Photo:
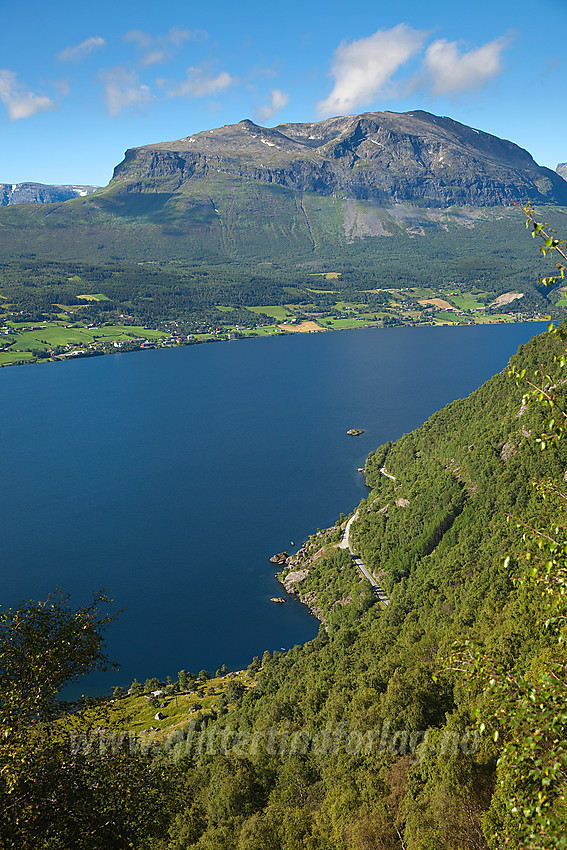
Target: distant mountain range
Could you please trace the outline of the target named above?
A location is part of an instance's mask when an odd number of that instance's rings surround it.
[[[94,186],[60,185],[52,185],[30,182],[13,184],[0,184],[0,206],[24,203],[48,203],[63,202],[73,198],[87,196],[100,187]]]

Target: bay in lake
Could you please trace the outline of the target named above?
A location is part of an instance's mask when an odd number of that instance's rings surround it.
[[[544,328],[542,323],[485,326],[373,329],[281,337],[159,350],[1,370],[0,389],[3,405],[0,448],[3,570],[0,598],[3,608],[44,597],[57,586],[71,593],[74,603],[88,602],[91,591],[105,588],[124,612],[108,632],[109,656],[121,664],[120,673],[95,673],[82,683],[78,692],[101,693],[116,683],[127,687],[133,678],[173,676],[181,669],[214,671],[224,662],[232,669],[242,668],[263,651],[288,648],[316,636],[319,623],[295,599],[277,607],[269,597],[282,594],[268,557],[281,550],[294,551],[310,533],[334,523],[341,511],[347,514],[367,492],[357,469],[377,446],[410,430],[454,398],[463,397],[504,366],[519,345]],[[360,438],[345,435],[350,427],[365,429]]]

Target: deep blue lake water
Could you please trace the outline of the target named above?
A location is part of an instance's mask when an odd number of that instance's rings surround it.
[[[315,637],[319,624],[298,601],[276,607],[268,598],[282,594],[268,557],[282,550],[294,551],[310,533],[334,523],[341,511],[348,513],[367,492],[357,468],[378,445],[420,425],[427,417],[453,399],[465,396],[504,366],[519,344],[544,329],[544,324],[423,328],[372,329],[260,339],[151,351],[1,370],[0,510],[3,559],[1,604],[8,608],[27,598],[41,599],[59,585],[78,603],[89,601],[91,592],[105,587],[124,612],[108,632],[108,654],[121,665],[120,673],[97,673],[84,680],[78,692],[102,693],[114,684],[129,685],[133,678],[176,676],[178,669],[215,671],[223,662],[236,670],[267,649],[283,649]],[[357,439],[345,434],[351,426],[365,429]]]

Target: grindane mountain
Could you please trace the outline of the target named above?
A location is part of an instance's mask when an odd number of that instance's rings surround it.
[[[0,206],[24,203],[48,203],[63,202],[73,198],[87,196],[100,187],[92,186],[64,185],[52,185],[29,182],[14,184],[0,184]]]
[[[178,140],[127,150],[124,161],[115,168],[113,183],[129,191],[182,191],[187,185],[206,180],[211,172],[224,174],[235,180],[247,180],[279,185],[301,192],[311,192],[368,201],[383,205],[402,202],[430,206],[471,205],[482,206],[508,205],[512,203],[567,203],[567,185],[555,172],[537,165],[529,153],[516,145],[446,118],[437,117],[421,110],[402,114],[388,112],[333,118],[316,123],[280,125],[273,129],[261,127],[249,120],[200,133]]]
[[[310,274],[339,272],[338,284],[346,292],[437,285],[440,279],[491,294],[487,304],[504,292],[524,292],[522,307],[549,309],[547,292],[535,292],[538,259],[523,226],[523,215],[515,205],[530,202],[546,209],[541,215],[562,233],[567,203],[567,182],[556,172],[539,166],[529,153],[516,145],[449,119],[417,111],[403,114],[384,112],[263,128],[248,120],[174,140],[129,149],[106,187],[65,202],[0,206],[0,263],[11,265],[10,278],[19,291],[9,299],[39,311],[41,286],[62,280],[69,298],[89,292],[105,294],[121,313],[155,314],[158,286],[165,300],[160,315],[185,316],[188,310],[223,304],[256,306],[312,300]],[[54,303],[61,304],[62,292],[49,294]],[[60,269],[54,263],[80,264]]]

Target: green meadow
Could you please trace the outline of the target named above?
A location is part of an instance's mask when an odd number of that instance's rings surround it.
[[[153,732],[155,740],[158,741],[179,730],[185,731],[191,722],[211,715],[216,716],[231,709],[230,697],[235,685],[240,687],[240,691],[252,689],[256,683],[256,677],[248,671],[239,671],[222,676],[217,676],[202,682],[198,681],[193,682],[190,691],[181,691],[178,685],[173,688],[163,685],[160,694],[152,699],[149,693],[145,692],[135,696],[131,695],[111,700],[105,700],[90,707],[75,717],[67,718],[66,723],[74,724],[79,728],[103,726],[137,734]],[[162,719],[157,719],[158,714],[162,715]]]
[[[0,344],[6,346],[5,350],[0,352],[0,366],[33,359],[39,351],[47,353],[59,349],[77,350],[83,347],[102,346],[106,343],[125,342],[142,339],[150,341],[162,340],[167,336],[165,332],[134,325],[117,325],[98,327],[88,327],[69,325],[62,322],[29,323],[14,322],[8,320],[4,326],[13,332],[0,332]],[[59,351],[58,356],[65,356],[65,351]]]
[[[293,315],[293,312],[285,306],[272,305],[268,306],[247,307],[249,310],[254,313],[267,315],[278,320],[284,320]]]

